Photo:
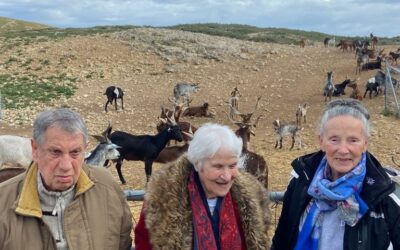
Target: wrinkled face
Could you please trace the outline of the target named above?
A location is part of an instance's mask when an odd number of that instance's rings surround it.
[[[361,121],[350,116],[339,116],[329,120],[326,125],[324,132],[319,138],[320,147],[326,154],[327,160],[332,172],[333,179],[335,180],[350,171],[360,162],[362,155],[367,149],[367,136],[365,135],[363,125]]]
[[[207,199],[225,196],[229,191],[232,185],[234,179],[238,173],[238,157],[231,152],[221,149],[212,157],[204,161],[203,166],[199,173],[200,180],[205,191],[206,197]]]
[[[64,191],[66,190],[76,183],[79,176],[84,159],[84,154],[86,147],[84,143],[84,138],[81,133],[73,134],[67,132],[59,128],[51,127],[47,129],[44,135],[43,145],[39,145],[33,139],[32,144],[32,151],[33,159],[37,164],[42,177],[42,179],[47,189],[53,191]]]

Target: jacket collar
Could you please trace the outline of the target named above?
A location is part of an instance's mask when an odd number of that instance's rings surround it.
[[[33,163],[27,171],[19,198],[17,200],[15,210],[17,213],[28,216],[32,216],[42,218],[42,213],[38,190],[37,176],[38,168],[36,163]],[[85,192],[91,188],[94,184],[93,182],[86,173],[88,167],[83,167],[78,178],[75,189],[75,197]]]
[[[366,156],[367,157],[366,164],[367,171],[366,176],[363,182],[363,187],[361,192],[361,196],[364,201],[370,206],[371,206],[377,203],[387,195],[394,191],[394,185],[386,173],[384,169],[375,157],[367,151]],[[292,164],[294,171],[298,174],[300,178],[307,181],[307,183],[310,183],[315,174],[318,166],[325,153],[321,151],[317,151],[319,152],[309,154],[298,158],[293,161]]]

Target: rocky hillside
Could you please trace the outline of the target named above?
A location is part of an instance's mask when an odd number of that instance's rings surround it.
[[[73,95],[68,98],[63,94],[47,102],[35,101],[22,109],[3,109],[0,124],[0,134],[30,135],[32,122],[36,114],[47,107],[68,106],[83,114],[91,133],[96,134],[104,130],[110,120],[116,130],[121,130],[136,134],[154,134],[161,105],[170,106],[168,99],[172,94],[173,86],[179,82],[198,82],[202,89],[194,96],[192,105],[198,105],[207,100],[217,113],[216,119],[206,118],[184,119],[198,126],[205,122],[217,122],[236,127],[228,119],[225,113],[228,109],[226,102],[232,89],[237,86],[242,94],[239,103],[239,111],[246,112],[252,110],[257,96],[263,96],[255,116],[262,115],[254,137],[251,141],[251,149],[265,157],[270,169],[269,186],[274,190],[283,190],[290,175],[290,162],[299,155],[316,150],[315,131],[320,113],[324,105],[322,91],[327,71],[334,71],[334,84],[343,81],[347,76],[353,79],[357,78],[363,93],[366,80],[376,74],[372,70],[356,76],[354,54],[341,52],[336,48],[325,48],[320,44],[302,49],[297,46],[259,43],[181,31],[146,28],[136,28],[129,30],[101,35],[68,37],[54,40],[38,37],[27,42],[21,42],[17,39],[0,39],[0,65],[0,90],[9,82],[17,83],[23,81],[43,86],[50,84],[72,89]],[[400,132],[399,119],[381,114],[384,107],[384,97],[381,95],[372,99],[366,98],[363,103],[371,110],[373,127],[370,149],[385,164],[391,164],[391,156],[400,157]],[[289,138],[284,138],[284,149],[274,150],[275,139],[271,122],[278,117],[283,121],[294,121],[297,106],[305,102],[309,104],[308,121],[301,133],[303,148],[289,151]],[[144,163],[124,162],[123,171],[128,183],[124,188],[144,188]],[[108,114],[104,110],[105,99],[104,92],[109,85],[117,85],[125,91],[125,110],[116,111],[110,105]],[[20,101],[3,95],[3,103],[10,106]],[[46,87],[30,91],[46,96]],[[385,47],[388,52],[395,47]]]

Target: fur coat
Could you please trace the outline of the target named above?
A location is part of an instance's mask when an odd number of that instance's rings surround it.
[[[168,166],[154,174],[146,189],[144,210],[142,212],[145,223],[138,223],[136,231],[147,230],[149,241],[153,249],[192,249],[193,237],[192,212],[187,187],[188,177],[193,166],[184,157],[172,165]],[[237,206],[239,213],[247,249],[269,249],[269,238],[267,233],[270,223],[269,202],[265,188],[252,176],[241,170],[239,174],[235,179],[230,191],[233,199]],[[146,228],[138,229],[145,224]],[[140,238],[141,233],[135,235]]]

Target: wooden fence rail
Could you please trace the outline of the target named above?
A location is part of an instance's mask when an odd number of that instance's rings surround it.
[[[143,201],[145,192],[144,190],[124,190],[124,193],[128,201]],[[270,200],[274,202],[282,202],[283,200],[283,198],[284,192],[280,192],[272,191],[268,193],[269,197]]]

